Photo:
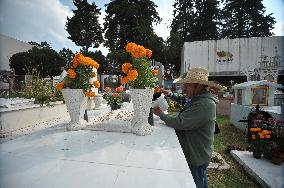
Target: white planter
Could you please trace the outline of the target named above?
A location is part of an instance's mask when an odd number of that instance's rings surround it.
[[[85,126],[83,125],[87,122],[83,119],[84,117],[84,115],[87,103],[87,97],[85,97],[82,89],[62,89],[62,92],[66,105],[68,111],[71,119],[70,123],[67,126],[67,130],[71,131],[72,130],[79,130]]]
[[[151,106],[153,95],[153,90],[149,88],[145,89],[130,89],[130,93],[133,105],[134,111],[134,116],[131,122],[132,130],[132,132],[138,135],[150,135],[153,130],[152,131],[152,127],[148,122],[148,118]]]
[[[95,107],[96,109],[100,107],[104,99],[103,100],[103,96],[98,94],[99,95],[97,95],[93,98],[95,105]]]

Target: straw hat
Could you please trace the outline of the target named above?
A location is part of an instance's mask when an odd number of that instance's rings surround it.
[[[208,80],[209,73],[207,69],[199,67],[195,67],[190,69],[189,70],[189,71],[181,76],[181,77],[176,80],[175,79],[175,83],[181,84],[190,83],[196,83],[204,85],[213,86],[215,86],[214,82]]]

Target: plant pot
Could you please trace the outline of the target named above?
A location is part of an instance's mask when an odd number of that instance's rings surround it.
[[[87,103],[87,97],[85,97],[82,89],[62,89],[62,92],[67,109],[70,116],[71,120],[67,125],[67,127],[66,127],[68,131],[75,130],[79,130],[83,128],[86,122],[84,119],[84,116]]]
[[[153,93],[153,89],[147,88],[145,89],[130,89],[130,93],[133,105],[134,111],[134,116],[131,122],[132,130],[132,132],[138,135],[149,135],[153,132],[152,127],[148,122],[148,119],[150,111],[152,101]]]
[[[110,106],[112,111],[115,110],[117,110],[121,108],[121,105],[117,104],[111,104]]]

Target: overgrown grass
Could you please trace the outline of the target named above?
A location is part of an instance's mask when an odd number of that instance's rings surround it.
[[[245,149],[249,146],[245,139],[245,134],[230,124],[228,116],[221,116],[217,115],[217,121],[221,132],[215,136],[214,141],[214,150],[222,155],[226,162],[230,165],[230,169],[226,170],[221,170],[209,169],[208,175],[209,179],[209,187],[216,188],[257,188],[260,186],[252,180],[243,169],[232,157],[226,150],[227,146],[233,146]]]

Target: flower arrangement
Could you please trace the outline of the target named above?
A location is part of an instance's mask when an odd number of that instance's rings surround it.
[[[63,88],[78,89],[83,89],[84,92],[87,97],[91,97],[95,96],[95,93],[91,91],[93,84],[95,88],[99,88],[100,87],[100,83],[99,81],[95,81],[92,83],[89,82],[92,77],[96,77],[96,73],[94,71],[93,73],[93,68],[99,69],[99,64],[95,61],[89,57],[85,57],[83,54],[79,53],[76,54],[75,54],[71,63],[71,66],[67,68],[67,75],[62,82],[58,83],[56,86],[57,90],[62,90]]]
[[[135,89],[145,89],[146,87],[153,88],[156,86],[158,70],[156,69],[151,69],[151,63],[150,59],[152,56],[152,51],[149,49],[147,49],[140,45],[138,45],[134,43],[128,43],[125,48],[127,53],[131,55],[130,59],[132,63],[128,62],[125,62],[122,66],[122,71],[124,75],[121,80],[121,83],[124,84],[129,83],[130,86]]]
[[[104,92],[103,97],[107,102],[107,104],[111,106],[114,105],[121,105],[123,101],[123,96],[121,94],[123,91],[123,87],[121,86],[119,87],[118,87],[113,91],[112,92],[111,88],[107,87],[104,89],[105,94]]]
[[[249,132],[251,136],[251,142],[254,155],[255,155],[259,156],[255,158],[260,158],[261,154],[264,154],[264,157],[271,159],[272,155],[273,155],[272,151],[278,150],[283,151],[283,143],[281,146],[282,141],[278,142],[280,138],[284,138],[284,122],[281,121],[274,118],[269,118],[268,120],[264,118],[262,114],[258,114],[254,119],[251,127],[249,130]]]

